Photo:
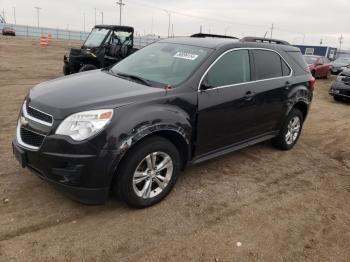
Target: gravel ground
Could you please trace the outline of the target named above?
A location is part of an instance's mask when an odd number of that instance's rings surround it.
[[[314,101],[300,140],[293,150],[286,152],[276,150],[267,142],[188,168],[180,178],[171,194],[158,205],[142,210],[131,210],[112,196],[104,206],[87,206],[72,202],[45,182],[30,174],[28,170],[21,168],[12,155],[10,143],[14,136],[16,119],[22,101],[27,91],[36,84],[62,75],[63,55],[69,47],[79,43],[57,42],[43,49],[38,46],[40,41],[0,36],[0,227],[0,261],[350,261],[350,156],[349,152],[350,138],[350,103],[335,102],[327,93],[330,85],[330,80],[317,80]]]

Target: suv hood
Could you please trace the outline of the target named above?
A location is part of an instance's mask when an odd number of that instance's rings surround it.
[[[27,104],[46,113],[53,115],[54,119],[62,119],[71,114],[78,112],[95,109],[110,108],[115,108],[127,104],[139,101],[143,101],[147,98],[166,95],[164,89],[147,86],[130,81],[112,75],[104,71],[98,70],[94,70],[68,76],[45,82],[39,84],[30,90],[27,99]]]

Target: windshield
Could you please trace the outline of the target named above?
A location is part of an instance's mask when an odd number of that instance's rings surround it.
[[[308,56],[304,56],[304,58],[307,64],[312,64],[316,63],[316,61],[320,58],[316,57]]]
[[[130,56],[129,56],[111,68],[111,71],[115,74],[126,74],[136,76],[150,81],[173,86],[180,84],[185,81],[202,62],[206,56],[207,56],[211,49],[201,47],[167,43],[155,43],[143,48]]]
[[[335,63],[350,63],[350,57],[339,57],[339,58],[335,60]]]
[[[90,48],[99,47],[108,33],[109,31],[108,29],[100,28],[94,28],[89,35],[84,44],[84,46]]]

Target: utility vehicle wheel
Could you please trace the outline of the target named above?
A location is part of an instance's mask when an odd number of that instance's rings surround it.
[[[295,145],[298,140],[302,130],[303,120],[303,116],[302,112],[298,109],[295,108],[290,112],[285,121],[285,122],[282,127],[278,136],[273,139],[272,140],[273,145],[277,148],[283,150],[287,150],[291,149]]]
[[[339,96],[334,95],[333,97],[335,101],[343,101],[343,98]]]
[[[64,65],[63,67],[63,71],[64,75],[69,75],[70,74],[70,70],[69,70],[68,66]]]
[[[88,64],[85,65],[83,65],[79,70],[79,72],[87,71],[92,70],[94,70],[98,68],[94,65]]]
[[[148,207],[157,203],[167,196],[176,182],[176,179],[180,171],[180,156],[178,150],[171,142],[164,138],[155,136],[155,137],[148,138],[131,148],[126,157],[122,162],[121,166],[118,170],[117,179],[114,181],[113,190],[118,196],[130,206],[138,208],[143,208]]]

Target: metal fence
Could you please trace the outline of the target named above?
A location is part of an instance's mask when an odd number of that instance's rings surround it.
[[[38,27],[23,25],[8,24],[0,23],[0,31],[2,28],[7,26],[13,28],[15,31],[17,36],[28,37],[33,37],[38,38],[43,35],[47,36],[50,33],[53,39],[62,40],[70,40],[83,41],[88,37],[89,32],[78,31],[70,30],[58,29],[43,27]],[[141,48],[153,42],[160,40],[161,38],[156,37],[152,36],[134,36],[134,43],[135,47]]]

